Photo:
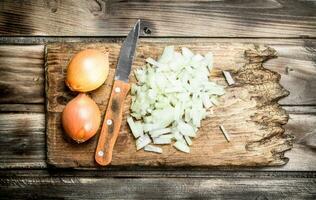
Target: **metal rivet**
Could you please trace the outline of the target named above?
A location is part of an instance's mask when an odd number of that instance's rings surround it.
[[[114,91],[117,93],[118,93],[122,90],[118,87],[116,87]]]
[[[108,119],[106,123],[108,124],[106,125],[112,125],[112,120],[110,119]]]
[[[104,152],[102,150],[98,152],[98,156],[103,157],[104,156]]]

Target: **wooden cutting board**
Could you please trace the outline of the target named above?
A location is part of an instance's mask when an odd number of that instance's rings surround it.
[[[129,166],[133,165],[146,166],[196,166],[200,167],[223,166],[262,166],[283,165],[288,161],[284,156],[284,152],[292,147],[292,138],[284,134],[282,126],[288,122],[288,114],[276,102],[289,94],[279,83],[280,75],[264,68],[262,65],[264,61],[276,57],[276,51],[272,48],[251,44],[229,43],[199,43],[193,40],[174,39],[161,41],[147,40],[139,42],[136,54],[136,58],[133,64],[133,69],[143,66],[147,57],[157,58],[161,54],[164,47],[172,44],[178,49],[183,46],[190,48],[196,53],[206,54],[210,50],[214,55],[214,69],[211,75],[212,79],[218,83],[226,86],[226,94],[219,99],[220,105],[214,108],[214,116],[203,121],[197,137],[193,142],[190,155],[176,150],[170,145],[162,146],[163,154],[148,153],[142,150],[136,151],[134,140],[125,119],[129,114],[129,108],[131,101],[130,94],[125,101],[124,116],[120,133],[113,154],[112,166]],[[121,43],[117,42],[108,42],[106,43],[55,43],[46,45],[46,87],[47,109],[46,119],[47,123],[47,153],[48,163],[57,167],[87,168],[99,166],[94,162],[94,153],[99,133],[89,141],[83,144],[75,144],[66,137],[61,126],[61,113],[64,107],[76,94],[70,91],[64,83],[67,65],[73,55],[82,49],[93,48],[110,53],[110,71],[107,81],[98,89],[90,93],[91,97],[96,101],[100,108],[103,117],[109,96]],[[228,87],[222,74],[222,70],[227,70],[231,72],[236,82],[234,86]],[[220,123],[226,128],[232,141],[227,142],[219,128]],[[135,78],[131,75],[130,81],[135,84]]]

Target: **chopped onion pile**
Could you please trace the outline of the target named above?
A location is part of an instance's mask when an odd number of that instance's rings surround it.
[[[183,152],[189,153],[192,142],[191,138],[195,138],[198,129],[201,125],[201,120],[211,114],[206,111],[211,107],[218,105],[217,97],[224,94],[224,88],[209,80],[209,75],[213,65],[213,57],[212,53],[207,53],[204,57],[199,54],[193,54],[188,48],[182,47],[182,53],[174,51],[174,46],[167,46],[158,61],[151,58],[146,59],[147,64],[141,69],[136,69],[134,72],[138,83],[132,85],[131,92],[132,96],[131,117],[128,117],[127,121],[136,140],[137,150],[144,148],[144,150],[158,153],[162,153],[162,149],[157,146],[151,145],[151,143],[158,145],[170,144],[174,142],[173,146],[177,149]]]

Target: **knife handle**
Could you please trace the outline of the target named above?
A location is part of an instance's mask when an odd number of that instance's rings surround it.
[[[111,162],[113,149],[119,133],[122,121],[122,116],[124,101],[130,89],[130,84],[119,80],[115,80],[113,85],[109,102],[107,108],[101,131],[98,142],[95,154],[95,159],[97,163],[103,166],[107,165]]]

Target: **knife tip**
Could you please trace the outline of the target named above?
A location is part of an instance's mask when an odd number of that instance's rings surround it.
[[[134,27],[136,30],[137,28],[138,35],[140,33],[141,21],[141,19],[138,19]]]
[[[136,27],[138,25],[140,28],[141,20],[139,18],[136,23]]]

